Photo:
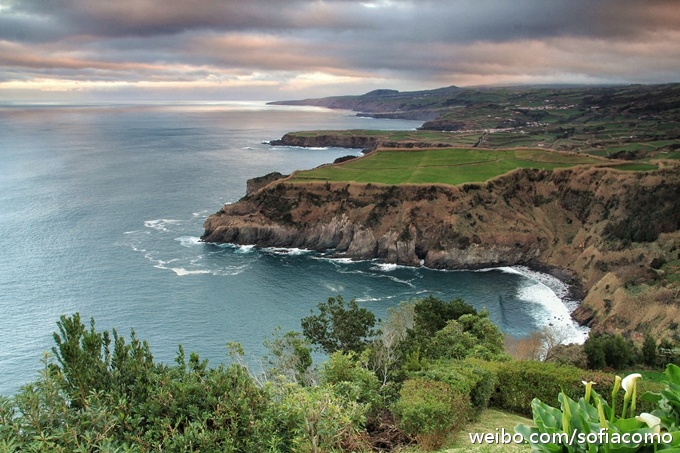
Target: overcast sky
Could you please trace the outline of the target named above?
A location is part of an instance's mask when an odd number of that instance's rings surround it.
[[[325,0],[0,0],[0,100],[25,99],[126,99],[267,100],[361,93],[378,88],[414,90],[446,86],[503,85],[559,83],[649,83],[680,82],[680,0]]]

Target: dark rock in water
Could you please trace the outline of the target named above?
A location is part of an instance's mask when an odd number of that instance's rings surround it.
[[[355,159],[359,156],[351,155],[347,155],[338,158],[334,160],[333,164],[336,164],[344,162]]]

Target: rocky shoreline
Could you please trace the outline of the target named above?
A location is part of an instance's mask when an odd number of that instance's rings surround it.
[[[627,172],[604,168],[577,168],[553,170],[517,170],[482,184],[412,186],[345,183],[293,183],[286,179],[273,180],[236,203],[225,206],[206,220],[202,240],[209,242],[226,242],[263,247],[291,247],[322,251],[333,250],[341,256],[357,259],[379,259],[387,263],[416,266],[422,264],[433,269],[474,269],[499,266],[528,265],[556,276],[574,288],[575,297],[584,301],[573,316],[597,331],[641,331],[647,328],[664,335],[672,325],[668,317],[676,316],[662,297],[668,289],[655,283],[659,274],[649,263],[674,259],[678,235],[677,230],[664,231],[665,212],[646,199],[652,194],[671,212],[679,208],[680,175],[672,169],[649,172]],[[628,287],[645,284],[645,300],[630,295]],[[631,234],[651,239],[632,243],[627,239]],[[634,222],[645,217],[649,222]]]

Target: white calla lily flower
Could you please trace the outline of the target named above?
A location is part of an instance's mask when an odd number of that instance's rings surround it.
[[[632,373],[627,376],[622,380],[621,384],[627,396],[631,392],[632,392],[635,387],[637,380],[642,378],[641,374],[637,373]]]
[[[652,429],[654,433],[659,433],[661,428],[661,419],[649,413],[642,413],[634,418],[645,423],[646,423],[648,427]]]

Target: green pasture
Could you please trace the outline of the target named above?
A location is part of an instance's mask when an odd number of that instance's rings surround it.
[[[471,182],[482,182],[518,168],[552,169],[580,165],[594,165],[603,162],[591,156],[559,153],[541,149],[524,149],[502,150],[478,149],[447,148],[443,149],[409,150],[381,150],[364,157],[336,165],[321,167],[313,170],[297,172],[293,181],[351,181],[363,183],[402,184],[429,184],[438,183],[454,185]]]

